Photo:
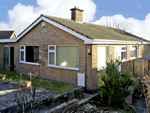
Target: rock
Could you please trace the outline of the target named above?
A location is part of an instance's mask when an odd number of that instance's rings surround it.
[[[0,75],[0,80],[2,80],[2,81],[6,79],[6,76],[1,74]]]
[[[20,80],[19,82],[20,86],[26,87],[27,88],[31,87],[31,81],[22,81]]]

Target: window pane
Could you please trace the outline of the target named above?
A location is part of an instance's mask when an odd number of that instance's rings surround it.
[[[126,47],[122,47],[122,50],[126,50]]]
[[[24,49],[24,46],[21,46],[21,49]]]
[[[136,57],[135,52],[135,50],[130,50],[130,57]]]
[[[24,53],[25,52],[21,51],[21,61],[24,61]]]
[[[30,62],[37,63],[39,62],[39,47],[37,46],[26,46],[26,62]]]
[[[56,64],[60,66],[73,67],[78,67],[78,58],[79,60],[78,55],[78,47],[76,46],[58,46],[57,48],[57,52],[56,56],[57,54],[56,60]]]
[[[50,46],[49,49],[50,50],[54,50],[54,46]]]
[[[126,52],[121,52],[121,60],[126,59]]]
[[[49,53],[49,64],[54,64],[54,58],[55,60],[54,54],[55,53]]]

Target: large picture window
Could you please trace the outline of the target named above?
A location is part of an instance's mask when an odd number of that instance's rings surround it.
[[[48,48],[48,65],[53,66],[69,67],[78,68],[79,63],[78,50],[78,46],[61,46],[49,45]]]
[[[20,62],[24,62],[35,63],[39,63],[39,46],[27,46],[21,45],[20,48]]]

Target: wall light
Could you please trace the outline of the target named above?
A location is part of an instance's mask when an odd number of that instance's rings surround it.
[[[91,49],[88,49],[88,54],[91,55]]]

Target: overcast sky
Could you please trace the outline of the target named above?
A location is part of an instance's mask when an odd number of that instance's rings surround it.
[[[128,25],[128,31],[131,32],[136,35],[150,40],[150,1],[148,0],[2,0],[0,6],[0,15],[1,13],[0,22],[0,29],[14,29],[18,35],[21,31],[22,31],[38,17],[42,14],[66,18],[70,19],[71,15],[70,8],[72,8],[75,6],[79,7],[79,8],[84,10],[83,21],[86,22],[91,22],[97,24],[104,25],[106,22],[106,20],[110,22],[116,21],[121,23],[124,26]]]

